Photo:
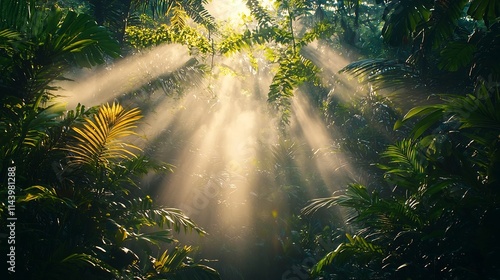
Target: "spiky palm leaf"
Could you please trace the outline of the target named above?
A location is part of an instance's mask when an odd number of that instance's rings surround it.
[[[124,159],[137,156],[130,150],[140,150],[137,146],[123,142],[123,138],[131,135],[135,135],[134,129],[138,120],[142,118],[140,111],[136,108],[130,110],[126,110],[120,105],[116,103],[111,104],[100,105],[99,111],[92,118],[86,118],[81,127],[73,127],[73,131],[75,132],[74,141],[71,146],[63,149],[69,152],[68,158],[70,165],[87,165],[95,167],[101,165],[107,168],[110,161]]]

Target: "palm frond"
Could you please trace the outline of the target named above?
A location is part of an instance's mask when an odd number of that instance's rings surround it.
[[[65,104],[61,103],[56,103],[46,108],[35,111],[29,110],[24,123],[23,129],[22,136],[24,136],[23,143],[24,145],[33,146],[33,147],[37,145],[47,136],[48,128],[52,126],[57,125],[58,119],[63,113],[65,109]]]
[[[135,134],[132,129],[134,129],[138,120],[142,117],[139,110],[136,108],[126,111],[120,104],[114,103],[112,105],[106,104],[101,106],[96,114],[91,118],[86,118],[81,127],[72,127],[75,133],[74,142],[71,146],[63,149],[69,152],[68,158],[71,165],[85,165],[96,166],[101,164],[108,166],[109,161],[120,159],[127,159],[131,157],[135,157],[135,154],[129,149],[138,150],[140,149],[134,145],[123,143],[122,138]]]
[[[191,18],[197,23],[201,24],[206,27],[210,31],[216,31],[217,29],[213,16],[208,12],[204,6],[206,2],[205,0],[182,0],[182,6],[187,15]]]
[[[431,43],[432,47],[436,48],[440,47],[443,43],[447,42],[453,34],[457,25],[458,19],[464,16],[464,7],[470,1],[464,0],[448,0],[446,1],[435,1],[433,10],[431,15],[427,24],[430,25],[429,31],[426,32],[425,36],[425,40]]]
[[[486,22],[492,22],[500,16],[500,3],[496,0],[472,0],[470,5],[466,13],[477,20],[483,20]]]
[[[55,189],[41,186],[32,186],[24,190],[25,195],[18,200],[19,204],[29,203],[33,201],[38,201],[43,203],[45,208],[56,209],[57,205],[64,205],[68,208],[73,208],[73,209],[77,207],[75,203],[69,199],[65,198],[61,198],[57,193]]]
[[[34,11],[35,2],[33,1],[28,2],[24,1],[19,1],[7,0],[1,2],[0,9],[0,18],[3,18],[0,22],[0,29],[8,28],[12,28],[16,30],[20,30],[25,27],[26,21],[31,11]]]
[[[104,62],[106,57],[118,57],[120,50],[118,43],[112,39],[106,29],[97,25],[90,16],[69,11],[65,12],[58,8],[48,9],[34,6],[36,1],[16,1],[8,0],[1,3],[2,22],[0,26],[4,36],[0,41],[11,40],[8,44],[14,47],[15,51],[7,52],[2,55],[2,68],[6,67],[9,71],[0,74],[7,76],[2,81],[1,87],[8,88],[7,93],[24,99],[26,103],[34,102],[38,105],[40,99],[47,98],[48,92],[57,89],[50,84],[56,79],[62,78],[65,69],[73,62],[82,67],[90,67]],[[6,29],[19,33],[16,39],[13,33],[5,33]],[[6,22],[11,22],[11,26],[1,26]]]
[[[402,0],[391,0],[386,6],[383,17],[385,23],[382,30],[382,34],[386,42],[392,45],[398,46],[410,41],[412,36],[412,33],[416,31],[419,24],[428,20],[431,14],[431,10],[433,1],[423,0],[408,1]]]
[[[125,183],[128,186],[138,187],[136,180],[138,176],[144,175],[151,171],[160,172],[164,172],[173,171],[173,166],[168,164],[161,164],[156,162],[152,159],[148,158],[145,156],[139,156],[135,157],[129,158],[123,161],[118,165],[113,166],[108,175],[109,180],[110,184],[118,187]],[[128,188],[122,190],[129,192],[128,191]]]
[[[169,13],[171,14],[170,19],[170,23],[172,28],[177,29],[181,29],[185,27],[188,16],[186,12],[180,4],[178,4],[169,9]]]
[[[390,145],[381,156],[389,161],[389,166],[379,165],[381,168],[386,170],[386,175],[389,175],[394,178],[397,182],[406,187],[417,187],[421,184],[425,177],[425,170],[427,165],[427,161],[421,150],[417,142],[413,141],[410,139],[405,139],[394,145]]]
[[[389,88],[399,89],[404,88],[412,88],[419,84],[419,71],[409,64],[393,60],[379,59],[366,59],[351,63],[339,71],[342,73],[348,73],[360,79],[360,80],[371,84],[374,90]]]
[[[3,99],[4,103],[1,112],[0,127],[1,131],[0,148],[3,157],[12,159],[23,155],[18,160],[23,161],[27,153],[33,152],[32,148],[40,147],[49,136],[50,128],[58,125],[59,117],[62,116],[65,109],[65,105],[61,103],[57,103],[47,107],[35,110],[30,106],[21,106],[22,102],[16,98],[12,97]]]
[[[187,255],[194,251],[191,246],[185,246],[181,248],[177,248],[169,255],[168,250],[164,252],[160,258],[154,261],[153,268],[158,272],[158,278],[152,278],[156,279],[189,280],[221,280],[220,275],[214,269],[204,265],[192,262]]]
[[[14,49],[14,43],[15,41],[18,45],[20,43],[21,39],[21,35],[19,32],[6,28],[8,29],[4,29],[0,30],[0,49],[7,50],[5,51],[10,51]]]
[[[74,253],[55,263],[50,264],[54,266],[49,269],[49,274],[51,279],[62,279],[75,272],[76,268],[81,271],[83,271],[87,269],[98,270],[106,275],[111,278],[116,278],[120,277],[120,272],[102,260],[88,254],[80,253]],[[76,279],[81,279],[81,277],[77,275]]]
[[[374,193],[370,194],[365,187],[359,184],[352,183],[354,184],[349,184],[347,188],[343,194],[335,196],[324,198],[315,199],[311,200],[307,206],[302,209],[301,213],[304,215],[309,215],[313,214],[319,210],[323,208],[329,208],[336,205],[353,208],[353,209],[358,210],[366,209],[378,202],[378,196]]]
[[[351,236],[350,234],[346,234],[348,241],[340,244],[336,249],[328,253],[319,261],[314,266],[311,270],[312,275],[316,275],[322,271],[324,267],[330,265],[335,261],[341,263],[354,260],[361,262],[367,263],[374,260],[379,258],[383,255],[383,251],[380,246],[378,246],[368,241],[364,238],[358,235]]]
[[[405,115],[402,121],[395,128],[412,118],[419,117],[421,118],[413,127],[412,134],[415,138],[419,137],[426,131],[437,123],[438,121],[447,119],[454,118],[460,123],[460,128],[470,128],[491,129],[496,130],[500,129],[500,115],[499,110],[500,92],[489,94],[486,88],[481,88],[477,94],[469,94],[464,96],[450,95],[440,95],[444,103],[424,106],[419,106],[412,109]]]
[[[152,226],[157,226],[162,227],[166,226],[179,233],[181,229],[185,232],[194,230],[201,235],[206,235],[206,232],[180,210],[175,208],[170,208],[154,205],[152,200],[148,195],[147,197],[133,200],[129,202],[130,204],[126,208],[133,220],[139,220],[141,225]]]
[[[474,95],[470,94],[465,96],[443,96],[447,104],[444,108],[446,113],[455,115],[461,123],[461,128],[478,128],[490,130],[500,130],[500,92],[498,91],[490,96],[484,88],[481,93]]]

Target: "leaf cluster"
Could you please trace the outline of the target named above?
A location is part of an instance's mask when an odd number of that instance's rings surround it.
[[[379,167],[384,171],[384,182],[392,187],[390,192],[380,192],[385,188],[380,186],[371,191],[360,184],[351,184],[344,190],[329,197],[312,200],[303,210],[303,215],[311,215],[324,208],[339,206],[347,208],[346,222],[351,225],[355,235],[363,239],[357,240],[350,238],[346,241],[338,240],[339,244],[337,248],[324,256],[312,270],[314,274],[337,273],[345,266],[369,271],[371,278],[384,277],[406,278],[418,274],[420,278],[467,279],[483,276],[494,277],[498,272],[493,265],[497,260],[493,255],[499,246],[483,247],[486,243],[492,245],[494,237],[486,238],[485,232],[495,232],[498,228],[492,221],[499,203],[497,174],[499,170],[498,159],[498,118],[497,114],[498,92],[492,92],[483,87],[479,94],[465,96],[445,95],[441,104],[421,106],[410,110],[403,119],[403,124],[414,118],[420,118],[414,125],[411,137],[391,145],[381,155]]]

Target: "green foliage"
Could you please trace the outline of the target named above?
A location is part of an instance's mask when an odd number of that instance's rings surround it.
[[[86,0],[90,3],[91,12],[99,25],[107,26],[114,33],[116,38],[122,43],[127,29],[131,25],[137,24],[141,16],[138,14],[144,13],[150,16],[154,19],[165,20],[169,22],[169,25],[177,29],[187,28],[186,21],[190,18],[195,22],[202,25],[210,31],[215,31],[216,27],[213,18],[203,6],[208,2],[205,0],[178,0],[174,1],[156,0],[128,0],[124,1],[110,0]]]
[[[185,246],[181,248],[175,248],[174,252],[169,254],[166,250],[158,259],[153,261],[153,268],[155,272],[152,277],[147,279],[161,279],[186,280],[190,279],[197,280],[203,280],[220,279],[219,274],[213,269],[207,266],[192,262],[187,255],[192,252],[193,248],[189,246]]]
[[[117,57],[119,52],[119,45],[110,36],[107,30],[97,25],[92,18],[84,14],[77,14],[71,11],[64,12],[56,8],[51,9],[41,8],[36,8],[34,1],[24,2],[7,0],[2,2],[0,9],[0,17],[4,20],[0,21],[0,28],[2,36],[0,42],[0,49],[5,49],[0,54],[1,67],[0,72],[3,77],[0,81],[0,88],[2,88],[2,99],[7,95],[15,96],[28,103],[33,102],[38,106],[47,91],[53,89],[50,82],[56,79],[62,79],[62,72],[73,64],[85,67],[90,67],[104,62],[106,56]]]
[[[206,54],[212,51],[212,47],[208,39],[200,34],[200,32],[191,27],[187,26],[180,28],[166,24],[162,24],[154,28],[131,26],[127,27],[126,32],[126,39],[129,44],[135,48],[138,49],[146,48],[160,45],[166,43],[177,43],[187,45],[190,49],[198,51],[204,54]]]
[[[279,67],[276,74],[273,79],[269,88],[268,100],[276,105],[282,113],[282,119],[284,123],[289,123],[290,109],[291,109],[290,100],[294,94],[294,89],[305,82],[312,82],[316,84],[320,83],[317,73],[319,72],[319,68],[309,60],[300,55],[290,55],[292,56],[281,57],[279,61]]]
[[[452,42],[444,47],[440,53],[441,58],[439,64],[439,68],[449,71],[456,71],[470,64],[471,60],[472,62],[473,55],[476,50],[475,46],[464,42]]]
[[[386,42],[402,50],[400,59],[406,61],[371,59],[353,63],[347,66],[344,71],[365,78],[366,82],[371,83],[378,89],[383,88],[421,87],[436,88],[442,91],[466,92],[481,84],[494,84],[498,82],[498,68],[490,62],[497,60],[499,51],[497,22],[498,16],[498,3],[486,1],[474,1],[468,6],[468,1],[463,0],[445,1],[396,1],[388,1],[382,18],[385,22],[382,32],[382,36]],[[466,12],[476,20],[484,19],[486,29],[479,28],[483,24],[476,22],[471,22],[467,17]],[[431,61],[437,59],[439,63],[434,65]],[[452,75],[441,70],[456,72]],[[456,80],[462,81],[457,85]],[[487,41],[488,48],[484,45]],[[464,79],[467,74],[469,79]]]
[[[25,240],[37,240],[33,235],[41,236],[44,242],[35,244],[27,241],[18,246],[20,251],[29,252],[20,256],[21,261],[26,262],[26,269],[15,272],[26,276],[36,272],[40,279],[55,279],[67,271],[86,270],[81,279],[104,274],[126,275],[136,261],[129,260],[118,264],[116,254],[126,249],[128,256],[135,253],[124,246],[133,246],[141,243],[144,250],[149,251],[148,245],[158,245],[177,241],[173,238],[170,227],[176,232],[193,230],[200,234],[207,234],[178,209],[169,208],[156,205],[149,196],[137,199],[137,194],[140,188],[131,180],[136,176],[146,173],[152,168],[159,170],[164,169],[129,151],[130,157],[124,157],[121,147],[131,146],[124,142],[118,142],[122,137],[130,135],[135,121],[141,118],[137,109],[126,111],[119,104],[101,106],[93,116],[82,109],[68,113],[63,121],[58,113],[49,119],[43,119],[47,131],[64,123],[72,123],[68,133],[61,134],[63,148],[48,149],[49,159],[57,159],[62,162],[61,173],[57,169],[45,171],[44,176],[51,175],[57,180],[37,178],[35,173],[33,179],[23,176],[19,177],[19,186],[28,185],[36,180],[41,184],[19,190],[18,207],[16,214],[23,222],[19,224],[20,230],[19,238]],[[36,153],[27,153],[26,162],[19,161],[11,154],[6,158],[15,159],[17,174],[29,174],[25,169],[30,165],[46,159],[33,157]],[[47,138],[55,136],[46,134],[35,146],[27,145],[23,150],[32,150],[51,143]],[[88,165],[87,159],[99,172],[87,172],[83,169],[74,169],[77,164]],[[78,145],[69,140],[74,137],[71,131],[77,132]],[[50,256],[46,261],[41,261],[40,254]],[[83,155],[79,161],[75,161],[75,153]],[[151,231],[153,227],[161,228],[159,231]],[[95,245],[103,250],[94,251]],[[118,147],[117,152],[111,152],[114,147]],[[64,227],[65,231],[60,231],[58,227]],[[80,115],[81,121],[74,121]],[[102,178],[104,173],[110,178]],[[92,267],[92,271],[87,271],[87,267]],[[61,154],[60,150],[69,152]]]
[[[120,138],[126,137],[134,134],[132,129],[136,127],[136,123],[141,117],[139,109],[134,109],[127,111],[120,105],[114,103],[111,105],[107,104],[100,107],[98,112],[91,118],[86,118],[82,128],[77,127],[73,127],[75,134],[73,144],[65,149],[70,153],[69,160],[69,166],[82,165],[87,165],[91,167],[100,166],[108,167],[110,161],[118,159],[129,159],[130,156],[135,156],[135,154],[126,148],[136,149],[140,149],[133,145],[122,143]]]
[[[401,63],[393,60],[377,59],[367,59],[351,63],[342,69],[341,73],[343,72],[351,74],[363,81],[371,84],[375,90],[390,87],[397,89],[404,88],[414,85],[416,80],[418,80],[419,71],[409,64],[405,63]]]
[[[151,171],[171,170],[171,166],[156,164],[138,153],[139,149],[126,140],[135,134],[134,129],[137,121],[142,117],[138,109],[125,110],[121,105],[115,103],[87,109],[79,104],[75,110],[67,111],[64,105],[51,100],[51,83],[62,77],[63,71],[74,65],[90,67],[103,62],[107,56],[117,56],[118,45],[110,38],[106,29],[98,26],[89,16],[35,5],[35,1],[1,1],[0,41],[2,102],[0,113],[0,150],[2,157],[0,168],[0,178],[6,182],[8,168],[16,167],[16,239],[16,262],[24,265],[16,267],[16,277],[24,279],[63,279],[70,275],[76,279],[148,279],[157,275],[140,269],[139,265],[146,267],[152,254],[151,247],[176,242],[171,231],[194,231],[202,235],[206,232],[179,210],[158,205],[148,196],[143,194],[136,178]],[[196,275],[211,276],[197,279],[219,279],[218,274],[209,267],[186,264],[176,268],[165,265],[173,275],[185,275],[191,266],[202,270]],[[0,205],[0,219],[5,220],[8,214],[7,206],[3,201]],[[1,242],[2,251],[7,250],[8,242]],[[1,188],[1,196],[7,195],[7,188]],[[41,101],[52,101],[49,106]]]
[[[347,243],[341,243],[335,250],[330,252],[313,267],[311,273],[315,275],[319,274],[323,269],[324,266],[328,266],[335,260],[339,262],[345,262],[351,259],[355,259],[356,261],[367,262],[374,259],[380,258],[383,253],[381,248],[367,241],[363,238],[359,236],[352,236],[349,234],[345,234],[349,242]]]
[[[386,6],[383,17],[385,23],[382,32],[385,41],[391,44],[396,45],[408,42],[421,23],[428,21],[431,15],[430,9],[432,6],[432,1],[423,0],[415,1],[402,1],[396,0],[394,1],[390,1]]]
[[[256,21],[256,28],[252,31],[247,30],[241,35],[233,34],[226,38],[221,44],[222,53],[231,53],[246,47],[262,44],[273,45],[273,49],[268,47],[267,55],[268,59],[271,63],[278,63],[277,68],[271,84],[269,88],[268,101],[275,105],[282,113],[282,123],[288,123],[290,114],[291,105],[290,100],[294,94],[294,90],[304,83],[308,82],[317,85],[321,84],[318,75],[319,69],[313,62],[306,58],[301,53],[301,48],[306,46],[311,42],[322,37],[326,37],[332,33],[331,25],[325,21],[317,23],[300,37],[295,36],[296,31],[293,25],[293,21],[307,14],[308,10],[305,2],[297,1],[289,1],[277,2],[278,15],[282,9],[286,11],[284,18],[276,17],[272,17],[269,11],[262,7],[258,1],[247,1],[247,5]]]
[[[489,0],[483,1],[477,0],[473,0],[470,5],[466,13],[477,20],[483,20],[486,22],[491,22],[497,19],[500,15],[500,3],[495,0]]]
[[[443,103],[418,107],[409,111],[402,121],[404,125],[409,119],[420,118],[413,129],[412,137],[389,146],[379,159],[385,163],[379,165],[385,171],[384,180],[393,188],[387,193],[382,185],[370,192],[363,186],[353,183],[339,195],[313,200],[303,210],[303,215],[312,215],[323,209],[338,205],[348,208],[346,222],[350,224],[355,235],[364,239],[357,242],[364,245],[356,245],[356,240],[339,241],[338,247],[325,255],[311,271],[316,274],[323,275],[331,271],[351,270],[351,275],[364,275],[368,272],[370,278],[400,278],[414,277],[418,272],[419,278],[468,279],[482,277],[495,277],[498,273],[494,264],[499,260],[491,254],[499,249],[496,245],[486,249],[483,242],[494,245],[493,236],[485,239],[484,232],[495,232],[499,227],[492,223],[492,216],[480,216],[495,212],[499,204],[498,180],[494,173],[499,172],[498,155],[498,124],[500,120],[497,115],[498,91],[488,92],[484,87],[477,95],[459,96],[451,95],[443,96]],[[365,270],[353,273],[357,269]]]

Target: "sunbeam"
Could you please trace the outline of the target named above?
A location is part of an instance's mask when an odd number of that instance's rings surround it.
[[[122,97],[122,95],[138,89],[161,75],[172,72],[179,68],[191,59],[185,46],[173,44],[166,44],[151,49],[140,54],[125,58],[106,67],[99,69],[95,69],[69,74],[68,78],[72,80],[57,83],[56,86],[62,88],[60,94],[63,101],[68,103],[69,108],[75,107],[79,103],[89,106],[97,105]]]
[[[203,239],[190,235],[179,238],[202,245],[202,252],[205,257],[219,260],[228,267],[234,267],[238,271],[251,269],[251,265],[245,268],[249,255],[264,255],[263,260],[252,260],[258,263],[274,255],[282,255],[289,241],[287,234],[290,216],[297,214],[301,206],[292,201],[300,197],[301,201],[331,193],[344,185],[351,176],[350,166],[342,155],[333,151],[334,139],[341,136],[329,131],[310,103],[306,92],[298,91],[292,101],[292,117],[288,136],[280,134],[276,112],[271,111],[267,101],[267,93],[272,77],[264,67],[254,70],[243,54],[217,58],[211,76],[207,76],[202,86],[188,88],[183,97],[173,98],[157,91],[145,100],[142,95],[127,95],[127,102],[144,108],[144,117],[137,132],[145,137],[138,145],[155,160],[172,164],[175,168],[172,174],[150,174],[143,179],[143,184],[155,193],[155,199],[162,204],[181,209],[211,234]],[[123,95],[138,89],[153,78],[174,71],[188,61],[189,57],[185,48],[177,45],[166,45],[116,63],[109,69],[104,69],[75,78],[75,82],[64,84],[65,92],[70,103],[97,104],[115,99],[123,99]],[[332,54],[312,48],[308,51],[319,61]],[[345,61],[338,61],[338,68],[325,70],[337,72]],[[269,247],[261,247],[257,244],[273,244]],[[273,225],[263,229],[263,224]],[[86,93],[77,95],[73,92]]]
[[[195,235],[180,236],[181,240],[201,245],[201,253],[207,258],[217,259],[227,267],[252,275],[252,265],[248,264],[249,256],[262,255],[262,260],[252,260],[255,266],[270,265],[272,256],[283,254],[290,245],[290,217],[299,213],[301,201],[330,194],[344,185],[354,177],[348,160],[334,150],[335,139],[344,137],[326,126],[311,104],[306,90],[297,90],[292,102],[291,126],[284,135],[279,128],[277,115],[267,103],[267,93],[272,77],[264,60],[258,60],[259,53],[252,53],[260,64],[256,69],[244,54],[215,58],[211,73],[196,87],[188,87],[182,97],[174,98],[159,91],[150,94],[145,98],[144,94],[130,95],[155,78],[176,71],[190,60],[186,47],[176,45],[164,45],[122,60],[104,69],[73,76],[74,81],[60,84],[71,107],[79,103],[95,105],[117,99],[126,101],[129,105],[143,108],[144,117],[137,131],[144,138],[136,144],[155,160],[175,165],[173,174],[148,174],[142,181],[159,203],[180,209],[209,232],[209,236],[201,239]],[[305,55],[322,67],[323,79],[333,87],[339,87],[337,71],[348,62],[339,55],[315,43],[305,50]],[[352,91],[351,82],[342,78],[342,92]],[[233,9],[233,14],[246,12],[246,6]]]
[[[307,97],[303,93],[297,95],[292,102],[296,129],[305,140],[309,149],[314,152],[314,162],[317,169],[320,173],[324,184],[329,187],[332,191],[339,189],[352,179],[353,174],[347,160],[341,153],[335,152],[334,147],[334,139],[338,139],[342,137],[337,131],[332,132],[332,128],[328,131],[325,124],[320,118],[316,110],[313,109]],[[318,196],[314,192],[311,197]]]

